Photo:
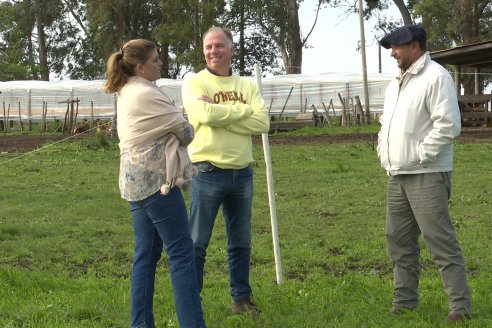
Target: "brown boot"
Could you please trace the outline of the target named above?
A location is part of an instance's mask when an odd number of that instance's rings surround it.
[[[237,314],[240,315],[249,313],[255,316],[259,315],[261,311],[257,308],[257,306],[253,303],[249,297],[236,301],[234,301],[232,305],[232,310],[233,314]]]
[[[451,322],[455,322],[464,321],[470,319],[472,319],[471,318],[470,314],[464,313],[460,313],[452,312],[448,314],[447,320]]]
[[[414,308],[396,307],[394,306],[389,310],[390,314],[397,315],[399,315],[409,311],[414,311]]]

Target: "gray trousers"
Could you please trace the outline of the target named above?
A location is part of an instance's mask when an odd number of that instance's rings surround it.
[[[445,292],[449,298],[449,311],[470,315],[471,307],[470,294],[467,282],[465,267],[461,249],[459,245],[449,216],[448,205],[451,189],[451,172],[418,174],[390,176],[388,180],[387,193],[387,209],[386,232],[389,254],[393,261],[394,285],[394,295],[393,306],[397,308],[415,308],[418,303],[418,291],[420,267],[420,250],[418,240],[421,232],[426,245],[439,269]]]

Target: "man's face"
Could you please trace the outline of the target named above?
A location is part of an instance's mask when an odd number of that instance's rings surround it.
[[[391,56],[397,60],[398,67],[405,72],[420,56],[415,57],[416,49],[418,50],[419,46],[417,41],[413,41],[408,44],[400,45],[391,45]]]
[[[227,37],[222,31],[218,30],[219,31],[211,31],[206,35],[204,39],[203,46],[204,55],[206,62],[207,66],[211,69],[216,73],[220,75],[228,75],[231,59],[234,53],[234,48],[230,41]]]

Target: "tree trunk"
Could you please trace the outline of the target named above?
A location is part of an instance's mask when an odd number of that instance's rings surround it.
[[[240,33],[238,54],[239,60],[239,75],[243,76],[245,71],[245,38],[244,34],[245,26],[245,13],[244,4],[242,0],[240,0],[239,3],[240,18],[239,25],[239,29]]]
[[[169,45],[167,44],[162,44],[160,48],[160,54],[161,60],[163,64],[161,68],[162,77],[166,78],[170,78],[169,69]]]
[[[193,15],[193,27],[195,40],[194,41],[195,45],[195,49],[202,49],[202,42],[201,37],[202,37],[200,29],[199,9],[196,6],[192,9],[194,10]],[[197,72],[201,70],[202,68],[199,61],[197,57],[196,59],[194,70]],[[199,53],[195,53],[198,58]]]
[[[36,65],[34,57],[34,49],[32,37],[32,33],[29,33],[27,37],[28,37],[28,44],[27,42],[28,52],[29,64],[31,69],[30,70],[30,78],[34,80],[38,80],[38,76],[35,69]]]
[[[479,31],[479,21],[482,13],[478,11],[478,5],[476,1],[466,0],[457,0],[455,3],[455,12],[458,19],[462,44],[468,44],[476,42],[480,40]],[[464,67],[462,71],[464,73],[461,79],[464,90],[464,94],[475,94],[475,74],[474,68]]]
[[[38,35],[39,59],[40,70],[41,76],[41,80],[49,81],[49,70],[47,56],[46,37],[44,29],[44,25],[41,17],[38,16],[36,22],[37,31]]]
[[[455,2],[456,7],[455,8],[458,19],[462,37],[462,43],[467,44],[477,42],[479,39],[478,31],[479,33],[479,25],[480,17],[484,14],[478,11],[478,6],[476,1],[464,0],[459,0]]]
[[[298,13],[298,5],[296,0],[284,0],[286,1],[288,16],[288,22],[286,34],[287,38],[286,42],[289,48],[287,51],[287,62],[284,62],[287,74],[298,74],[302,73],[302,41],[300,35],[300,29]]]
[[[405,4],[404,0],[393,0],[393,1],[398,8],[402,17],[403,21],[404,21],[404,25],[409,25],[413,24],[412,16],[411,15],[406,5]]]

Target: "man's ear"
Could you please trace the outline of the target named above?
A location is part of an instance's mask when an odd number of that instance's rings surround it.
[[[411,47],[414,51],[415,50],[421,51],[419,41],[415,41],[417,40],[411,42]]]

